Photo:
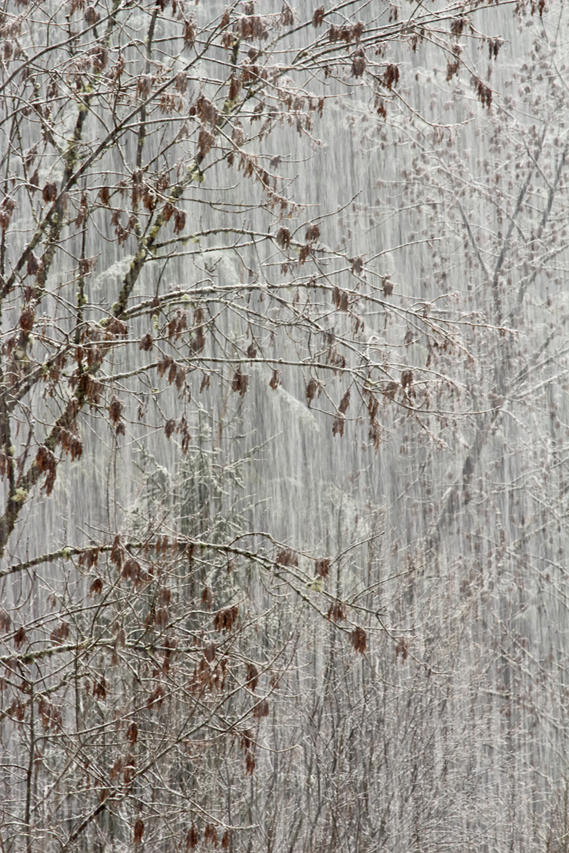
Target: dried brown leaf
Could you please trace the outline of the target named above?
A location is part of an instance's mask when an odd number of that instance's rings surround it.
[[[140,818],[138,818],[134,826],[133,839],[134,843],[141,843],[144,833],[145,829],[143,820]]]
[[[367,644],[367,637],[366,632],[362,628],[358,626],[351,632],[350,637],[351,644],[355,651],[361,654],[365,652]]]
[[[242,374],[239,367],[235,372],[232,381],[231,389],[233,392],[237,392],[243,397],[247,391],[249,380],[249,375]]]
[[[17,649],[21,648],[24,643],[25,643],[27,636],[26,632],[23,626],[20,626],[15,633],[13,638],[14,644]]]
[[[309,381],[306,387],[306,396],[307,402],[309,407],[316,395],[320,396],[321,387],[319,382],[313,376]]]
[[[192,849],[198,846],[199,840],[199,834],[197,829],[193,823],[187,833],[185,842],[186,850]]]
[[[284,548],[279,551],[277,555],[276,561],[277,565],[298,567],[299,563],[299,559],[297,554],[293,551],[287,548]]]
[[[342,398],[339,405],[339,409],[340,413],[344,414],[348,408],[350,401],[350,389],[348,389]]]
[[[288,249],[290,245],[291,239],[291,234],[289,229],[285,227],[281,227],[276,234],[276,240],[278,245],[283,249]]]
[[[253,709],[253,716],[258,720],[269,715],[270,708],[267,699],[262,699]]]
[[[258,677],[259,675],[257,667],[251,663],[247,663],[247,672],[246,683],[250,688],[254,693],[258,684]]]
[[[316,28],[320,27],[323,24],[325,16],[325,8],[322,6],[315,9],[312,20],[312,25]]]
[[[213,621],[213,625],[216,631],[220,632],[223,630],[231,631],[238,618],[238,606],[235,605],[230,607],[219,610],[216,614]]]
[[[329,620],[336,622],[344,620],[347,618],[347,614],[345,605],[341,601],[337,600],[331,604],[327,615]]]

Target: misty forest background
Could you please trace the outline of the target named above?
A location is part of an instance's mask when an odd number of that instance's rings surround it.
[[[332,6],[130,0],[4,1],[0,15],[0,297],[1,303],[0,472],[2,476],[0,596],[0,852],[228,849],[253,853],[567,851],[569,847],[568,605],[569,413],[568,260],[569,22],[562,2],[342,3]]]

